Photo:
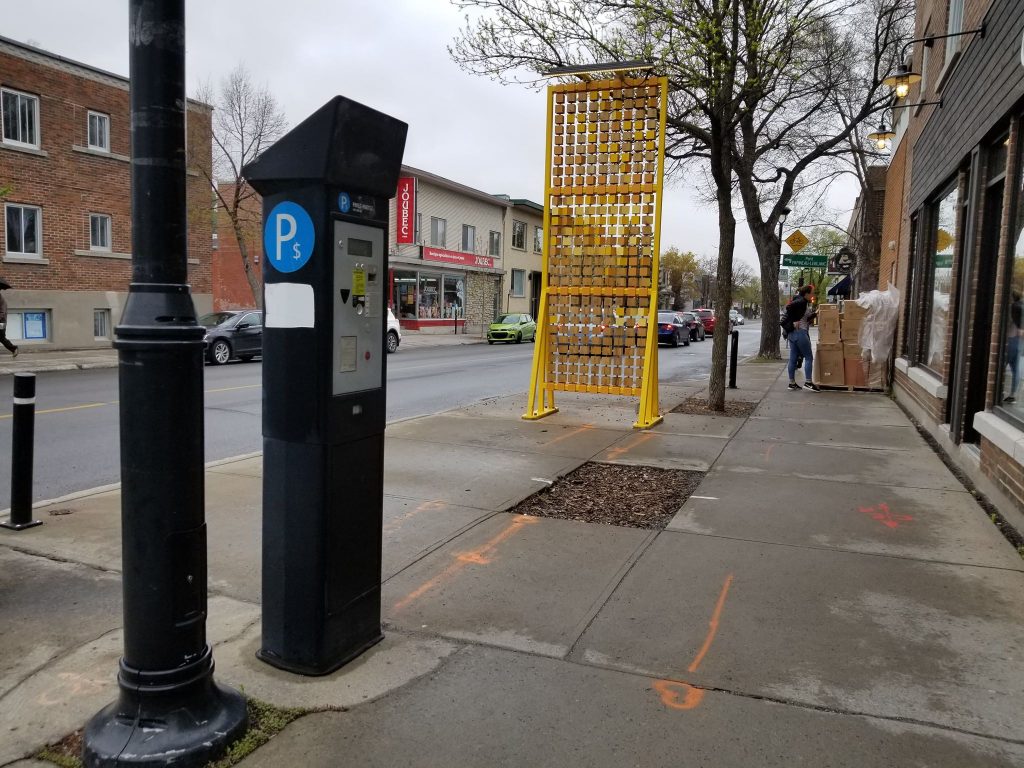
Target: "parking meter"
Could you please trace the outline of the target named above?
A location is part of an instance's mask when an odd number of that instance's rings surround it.
[[[289,132],[242,171],[245,178],[263,197],[263,264],[265,321],[263,335],[263,506],[262,643],[257,656],[272,665],[298,673],[316,675],[330,673],[381,639],[380,603],[386,363],[388,201],[395,195],[408,125],[339,95]]]

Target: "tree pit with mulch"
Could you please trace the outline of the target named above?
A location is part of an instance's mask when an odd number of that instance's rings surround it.
[[[589,462],[557,480],[550,486],[530,496],[508,511],[518,514],[655,530],[663,529],[703,479],[705,472]]]
[[[747,417],[751,415],[760,403],[731,400],[725,400],[725,412],[709,409],[706,397],[690,397],[682,403],[674,408],[669,412],[691,415],[739,417]]]

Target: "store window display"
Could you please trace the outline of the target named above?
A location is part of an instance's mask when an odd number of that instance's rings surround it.
[[[1012,241],[1009,257],[1012,259],[1008,303],[1004,316],[1005,328],[1005,342],[1003,352],[1003,366],[1000,404],[1018,418],[1024,420],[1024,405],[1021,401],[1022,394],[1020,388],[1022,369],[1021,355],[1024,350],[1024,196],[1024,175],[1018,165],[1016,208],[1012,220],[1010,235]]]
[[[931,291],[926,340],[925,364],[936,373],[942,374],[945,369],[945,351],[951,299],[952,269],[957,236],[958,190],[954,185],[934,206],[932,216],[933,226],[931,272],[930,279]]]

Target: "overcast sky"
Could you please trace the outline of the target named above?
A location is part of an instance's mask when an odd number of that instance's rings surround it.
[[[256,82],[270,87],[291,125],[295,125],[334,95],[344,95],[409,123],[404,163],[490,193],[502,193],[543,202],[545,98],[543,92],[499,84],[464,72],[450,59],[446,47],[459,29],[461,18],[447,0],[300,0],[282,3],[263,0],[186,0],[188,94],[205,80],[216,84],[239,63],[244,63]],[[120,75],[128,76],[128,0],[34,0],[5,7],[0,34]],[[685,181],[669,188],[663,207],[662,245],[713,256],[718,242],[715,209],[695,202]],[[736,257],[754,266],[758,262],[743,219],[739,220]],[[853,184],[831,193],[833,207],[849,212],[856,197]]]

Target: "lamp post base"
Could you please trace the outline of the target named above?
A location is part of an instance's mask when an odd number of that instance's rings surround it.
[[[96,714],[84,729],[83,762],[87,768],[104,768],[118,766],[159,766],[172,765],[182,768],[204,765],[222,755],[230,744],[244,733],[248,725],[245,697],[231,688],[217,684],[213,679],[212,655],[208,646],[201,659],[185,668],[168,672],[149,673],[127,667],[122,659],[118,681],[121,689],[119,699]]]

